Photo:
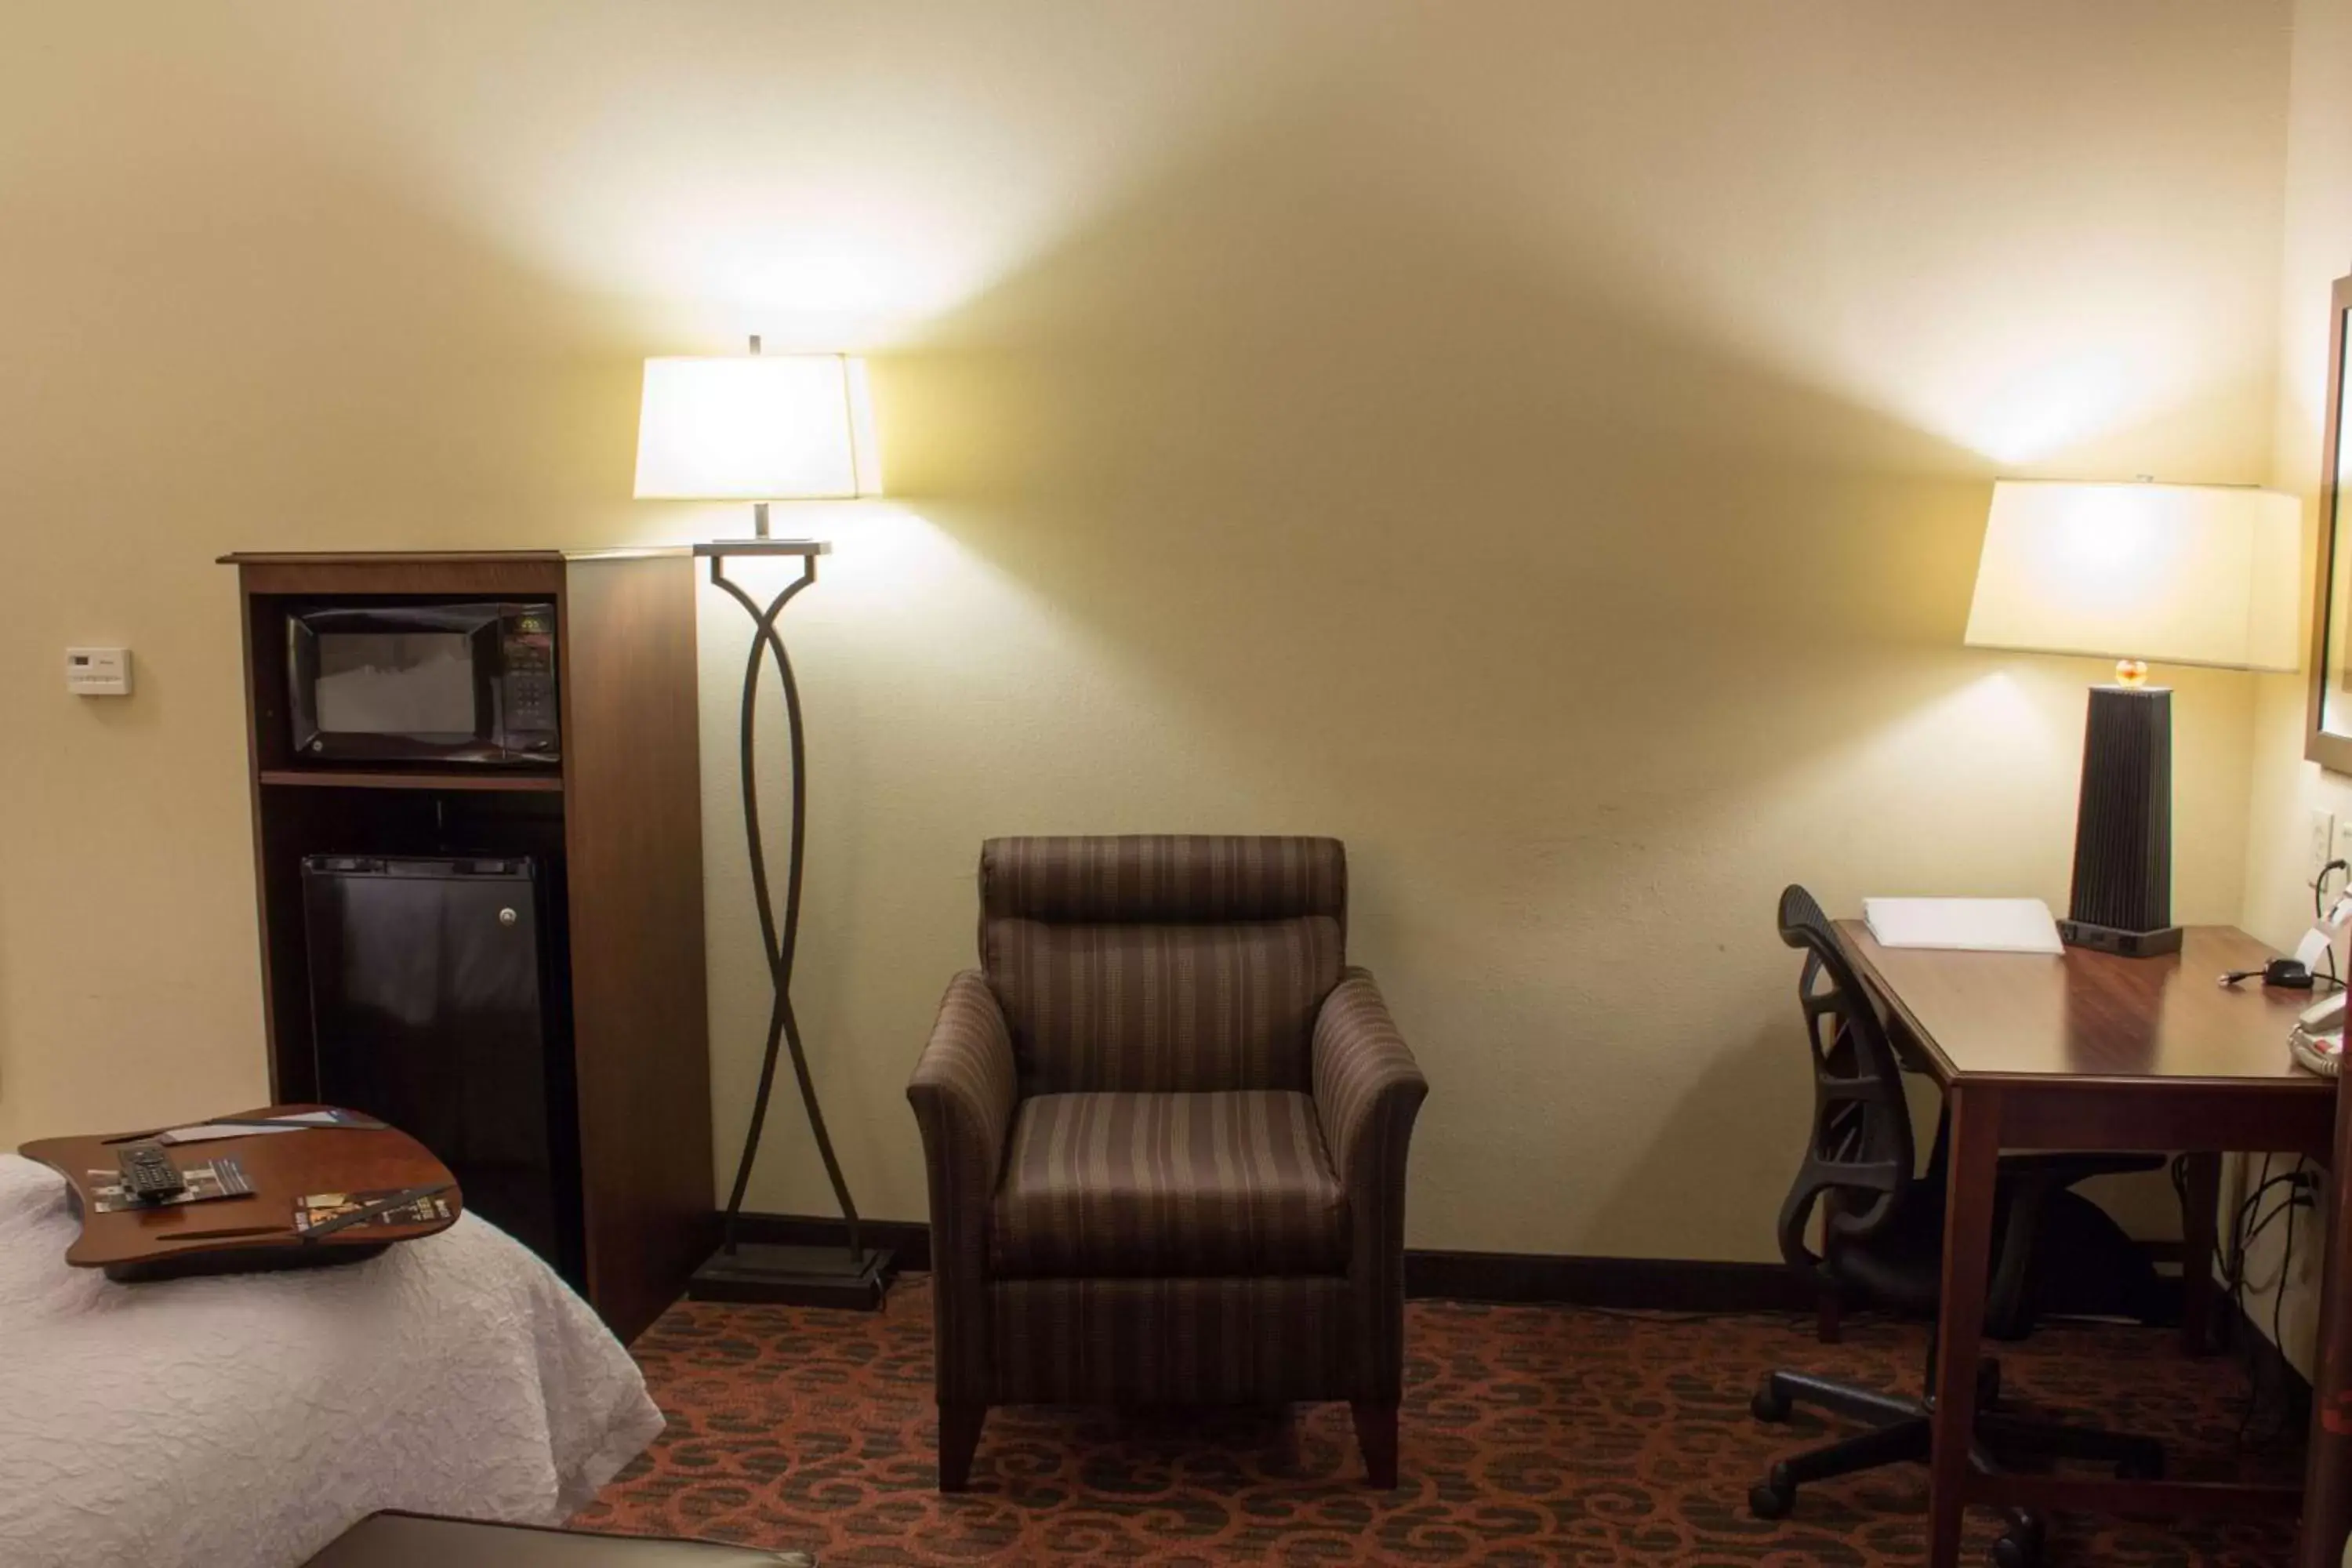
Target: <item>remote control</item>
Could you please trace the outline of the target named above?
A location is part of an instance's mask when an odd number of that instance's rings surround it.
[[[140,1203],[155,1204],[184,1192],[187,1184],[157,1142],[147,1139],[124,1147],[117,1152],[123,1190],[128,1196]]]

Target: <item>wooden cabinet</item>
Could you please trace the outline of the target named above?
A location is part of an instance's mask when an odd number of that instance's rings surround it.
[[[546,926],[558,957],[547,1026],[576,1089],[580,1286],[615,1333],[631,1339],[682,1292],[689,1274],[716,1245],[705,994],[693,559],[684,549],[643,551],[230,555],[242,586],[256,861],[271,1098],[279,1103],[313,1100],[317,1082],[300,867],[308,855],[530,855],[542,868]],[[521,768],[316,765],[295,756],[289,704],[286,617],[291,608],[381,600],[551,600],[556,605],[561,766]]]

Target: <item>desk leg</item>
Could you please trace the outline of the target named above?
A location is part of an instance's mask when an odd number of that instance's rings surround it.
[[[1930,1477],[1929,1568],[1958,1568],[1966,1486],[1976,1411],[1976,1380],[1986,1304],[2002,1108],[1998,1089],[1962,1082],[1949,1089],[1950,1121],[1947,1215],[1936,1359]]]
[[[2307,1453],[2304,1510],[2295,1560],[2296,1568],[2336,1568],[2352,1521],[2352,1097],[2338,1090],[2329,1183],[2325,1194],[2326,1218],[2314,1397]]]
[[[2183,1217],[2181,1335],[2184,1352],[2193,1358],[2211,1353],[2215,1341],[2214,1311],[2219,1293],[2213,1273],[2217,1247],[2221,1157],[2217,1152],[2187,1154]]]

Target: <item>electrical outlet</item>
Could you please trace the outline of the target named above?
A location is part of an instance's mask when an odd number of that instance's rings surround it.
[[[2309,813],[2306,876],[2315,879],[2334,854],[2335,817],[2331,812],[2315,809]]]
[[[2336,846],[2333,858],[2352,863],[2352,813],[2338,819],[2336,836]]]

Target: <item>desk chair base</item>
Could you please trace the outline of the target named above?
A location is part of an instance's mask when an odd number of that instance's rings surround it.
[[[1750,1512],[1760,1520],[1778,1520],[1791,1511],[1799,1486],[1895,1463],[1927,1462],[1930,1455],[1932,1406],[1926,1401],[1887,1395],[1803,1373],[1783,1371],[1771,1373],[1750,1402],[1755,1418],[1771,1424],[1785,1423],[1799,1404],[1868,1424],[1868,1431],[1779,1460],[1749,1494]],[[1995,1452],[2041,1458],[2068,1458],[2113,1465],[2119,1479],[2160,1479],[2166,1465],[2163,1446],[2152,1439],[2010,1415],[1998,1410],[1999,1363],[1989,1358],[1979,1364],[1977,1439],[1970,1447],[1970,1467],[1982,1475],[1997,1473],[2003,1468]],[[1995,1544],[1991,1559],[1998,1568],[2036,1568],[2046,1528],[2042,1517],[2028,1510],[2006,1509],[2007,1529]]]

